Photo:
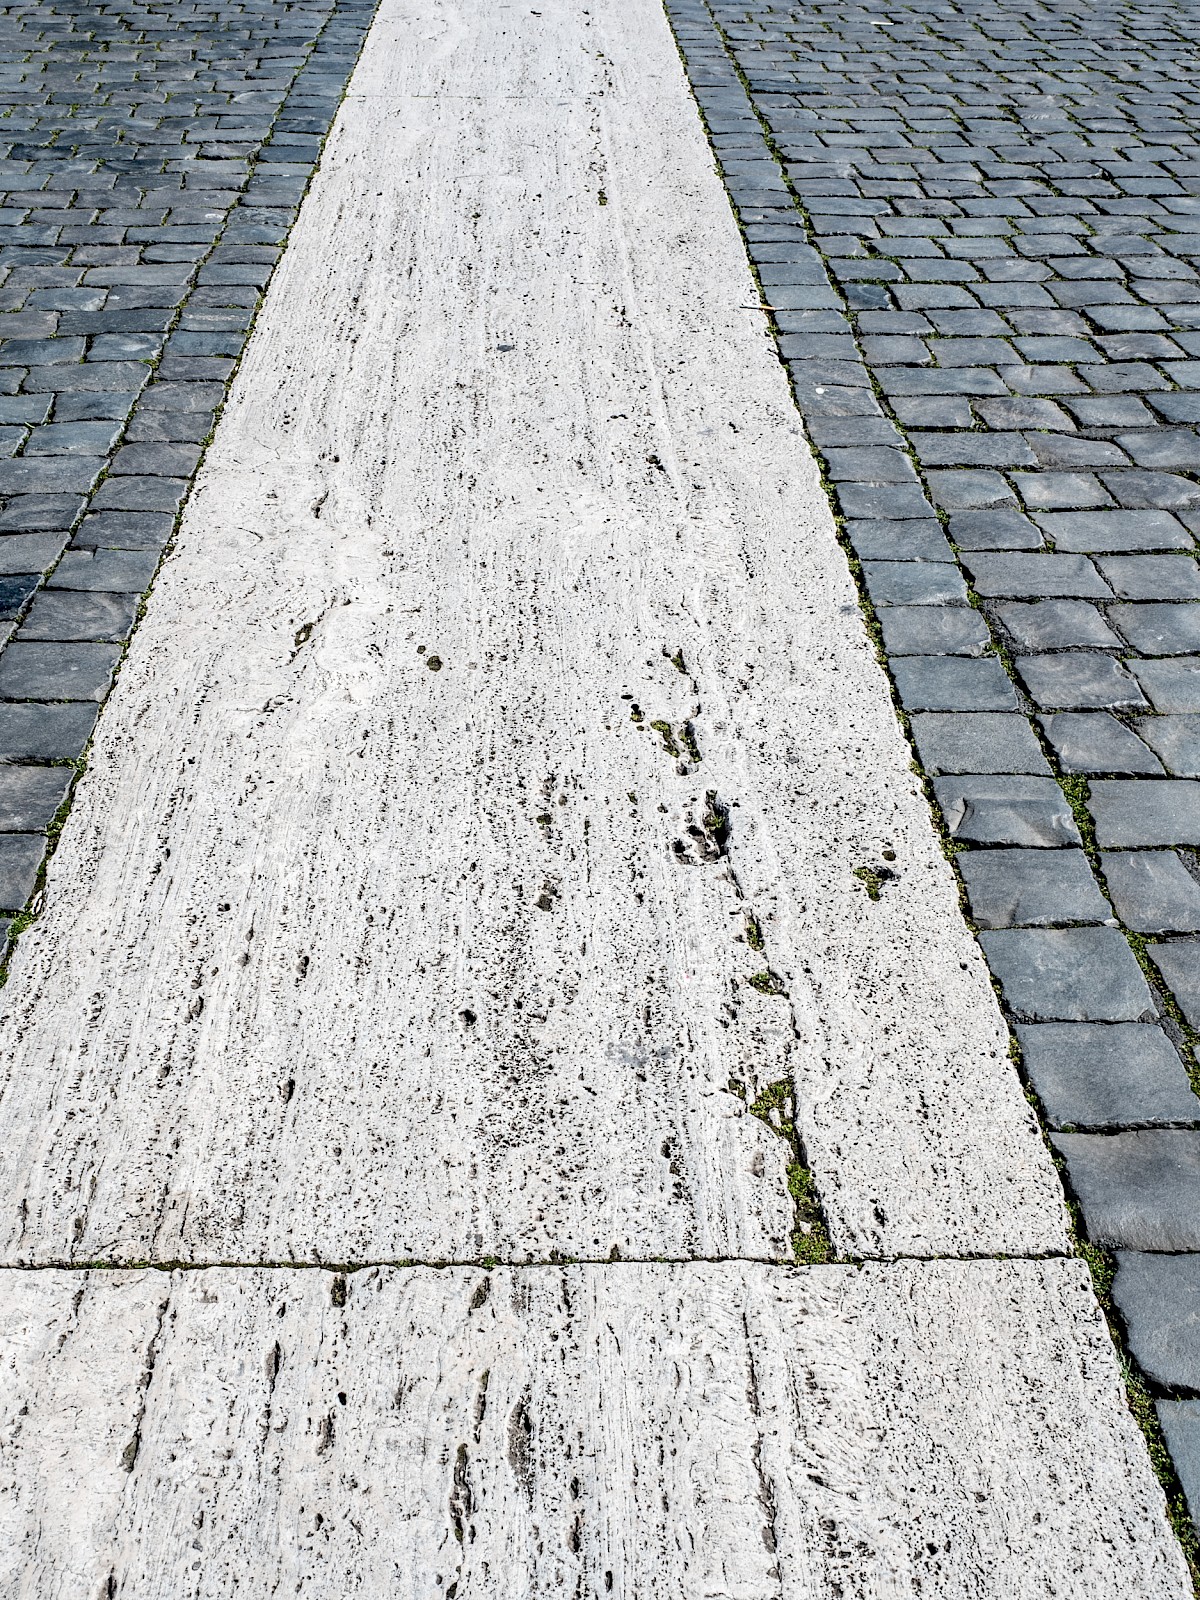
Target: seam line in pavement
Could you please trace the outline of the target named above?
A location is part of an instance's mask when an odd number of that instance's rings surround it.
[[[907,1255],[836,1257],[816,1262],[744,1255],[728,1256],[662,1256],[584,1257],[566,1256],[517,1260],[488,1257],[452,1259],[382,1258],[352,1261],[252,1260],[237,1259],[139,1260],[128,1262],[101,1259],[84,1262],[69,1260],[26,1262],[18,1261],[0,1262],[0,1270],[27,1272],[60,1271],[73,1272],[251,1270],[307,1270],[349,1273],[377,1269],[406,1269],[455,1270],[463,1268],[523,1270],[572,1266],[620,1267],[625,1266],[710,1264],[752,1264],[800,1273],[820,1268],[919,1262],[1047,1261],[1077,1259],[1062,1252],[1047,1251],[1042,1253],[957,1255]]]

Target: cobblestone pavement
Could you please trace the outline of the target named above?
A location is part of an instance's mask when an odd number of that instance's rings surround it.
[[[374,10],[373,0],[261,1],[256,4],[44,4],[7,8],[0,25],[0,452],[0,873],[0,936],[36,891],[47,839],[65,803],[86,743],[212,427],[264,288],[295,214]]]
[[[1060,4],[716,4],[669,0],[669,12],[743,229],[905,718],[1043,1117],[1082,1215],[1102,1293],[1115,1268],[1110,1307],[1122,1323],[1200,1525],[1200,1072],[1200,604],[1195,538],[1200,529],[1200,59],[1195,46],[1200,7]]]

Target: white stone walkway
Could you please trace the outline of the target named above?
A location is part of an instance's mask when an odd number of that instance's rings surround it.
[[[667,24],[653,0],[527,5],[385,0],[183,522],[111,702],[49,878],[45,914],[21,942],[2,1001],[0,1595],[632,1596],[1182,1597],[1191,1593],[1082,1263],[1070,1259],[1059,1187],[1009,1061],[998,1011],[927,815]],[[747,1107],[786,1082],[835,1251],[868,1264],[792,1267],[791,1146]],[[872,901],[857,868],[894,873]]]

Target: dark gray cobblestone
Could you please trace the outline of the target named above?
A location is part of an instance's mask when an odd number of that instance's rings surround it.
[[[1200,1250],[1200,929],[1200,434],[1200,7],[1056,0],[934,2],[668,0],[668,12],[738,214],[797,400],[878,627],[883,652],[986,952],[1090,1238],[1107,1249]],[[1200,1420],[1174,1410],[1162,1427],[1192,1455],[1178,1465],[1200,1521]],[[1200,1394],[1200,1350],[1181,1349],[1170,1394]],[[1133,1348],[1151,1348],[1131,1311]]]
[[[204,0],[198,4],[56,0],[0,10],[0,481],[0,953],[35,888],[49,828],[62,805],[180,507],[371,20],[375,0]]]

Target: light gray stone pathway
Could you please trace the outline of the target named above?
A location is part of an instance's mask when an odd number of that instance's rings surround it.
[[[653,0],[627,0],[599,15],[556,0],[538,10],[385,0],[112,698],[46,880],[45,909],[17,944],[0,1016],[0,1161],[3,1173],[4,1544],[11,1592],[158,1596],[186,1569],[189,1593],[715,1595],[1186,1596],[1189,1583],[1083,1262],[1073,1259],[1052,1162],[1007,1054],[1001,1016],[909,760],[666,20]]]

